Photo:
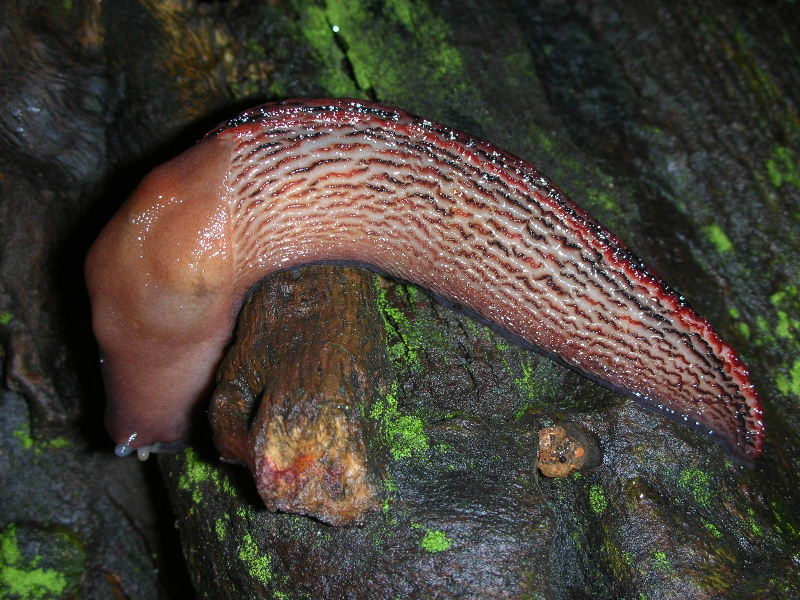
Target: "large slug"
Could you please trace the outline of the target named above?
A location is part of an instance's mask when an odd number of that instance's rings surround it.
[[[86,274],[109,401],[105,423],[121,454],[168,449],[185,435],[193,410],[206,398],[245,293],[267,274],[313,262],[340,261],[359,263],[416,284],[469,309],[590,378],[711,435],[740,463],[752,465],[762,452],[764,433],[760,400],[737,353],[679,295],[662,282],[612,234],[583,211],[533,165],[490,144],[394,108],[356,100],[298,100],[264,105],[247,111],[206,136],[200,143],[149,174],[101,233],[87,257]]]

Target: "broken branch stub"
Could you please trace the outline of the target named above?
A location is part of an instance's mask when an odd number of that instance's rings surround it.
[[[382,378],[387,369],[380,318],[376,308],[373,276],[361,270],[319,266],[272,276],[249,298],[241,312],[235,342],[222,362],[211,406],[211,420],[215,442],[224,460],[245,464],[253,474],[258,492],[268,510],[309,515],[334,525],[358,522],[368,511],[379,506],[375,484],[379,469],[368,460],[367,444],[370,433],[365,415],[383,387]]]

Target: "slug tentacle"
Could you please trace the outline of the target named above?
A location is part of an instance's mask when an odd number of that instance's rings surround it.
[[[102,236],[87,268],[99,341],[108,358],[105,369],[111,397],[110,428],[118,442],[137,430],[141,436],[129,446],[178,439],[187,422],[186,415],[207,390],[245,292],[266,275],[312,262],[347,261],[362,263],[422,286],[481,315],[588,376],[712,435],[739,461],[750,465],[762,452],[764,434],[760,401],[740,358],[680,296],[658,279],[615,237],[570,200],[530,163],[474,138],[396,109],[354,100],[300,100],[260,106],[221,126],[160,175],[166,193],[145,186],[136,192]],[[133,239],[138,231],[141,254],[131,257],[118,247],[122,238]],[[130,268],[133,275],[107,282],[96,270]]]

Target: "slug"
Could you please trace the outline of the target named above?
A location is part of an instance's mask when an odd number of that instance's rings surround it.
[[[362,100],[290,100],[250,109],[218,128],[189,150],[149,174],[103,230],[87,256],[86,276],[108,398],[106,425],[120,455],[171,450],[185,436],[194,411],[207,396],[245,294],[265,275],[317,262],[358,263],[421,286],[503,328],[529,345],[596,381],[713,437],[737,462],[751,466],[763,451],[764,429],[760,399],[738,354],[678,294],[651,273],[616,237],[588,215],[530,163],[488,143],[403,111]]]

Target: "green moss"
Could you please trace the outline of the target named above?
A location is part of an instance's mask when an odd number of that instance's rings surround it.
[[[398,489],[397,485],[388,474],[384,480],[384,487],[387,492],[391,494],[397,493]]]
[[[321,77],[321,84],[330,95],[336,97],[363,97],[364,95],[343,67],[347,59],[334,37],[333,25],[325,8],[316,4],[298,1],[293,3],[300,17],[299,24],[301,32],[316,52],[321,62],[326,66]]]
[[[778,146],[772,149],[770,157],[766,162],[766,168],[770,181],[775,188],[779,188],[786,184],[792,185],[800,189],[800,162],[794,150],[788,147]]]
[[[730,239],[722,228],[717,224],[713,224],[703,228],[704,232],[719,253],[725,253],[733,251],[733,245]]]
[[[623,211],[614,197],[603,191],[593,188],[588,188],[585,193],[586,193],[588,200],[588,208],[598,207],[607,212],[614,213],[621,215]]]
[[[385,489],[384,499],[382,503],[382,512],[388,517],[388,522],[392,525],[397,525],[398,521],[396,517],[393,516],[389,517],[389,515],[392,505],[392,503],[396,497],[398,492],[398,487],[389,474],[387,473],[384,478],[383,483],[384,491]]]
[[[48,441],[47,444],[50,448],[61,449],[68,448],[72,446],[72,442],[62,437],[57,437]]]
[[[19,441],[23,449],[28,450],[33,450],[37,455],[50,449],[62,449],[70,447],[73,444],[65,438],[61,437],[54,438],[47,440],[36,439],[31,435],[29,427],[23,426],[12,433],[13,437]]]
[[[411,527],[416,530],[423,530],[425,533],[419,545],[428,552],[434,553],[449,550],[452,546],[452,542],[445,532],[437,529],[428,528],[418,523],[412,523]]]
[[[370,417],[379,422],[387,443],[394,458],[399,459],[408,458],[428,451],[429,444],[422,419],[414,415],[402,414],[399,409],[398,396],[398,386],[396,381],[389,392],[374,405]]]
[[[653,553],[652,562],[654,569],[665,572],[672,572],[672,566],[670,561],[666,553],[661,551]]]
[[[424,451],[428,449],[428,442],[424,430],[424,425],[421,419],[417,417],[409,415],[402,415],[394,419],[389,427],[389,436],[393,439],[392,452],[395,458],[404,458],[416,453]]]
[[[736,325],[740,332],[744,338],[749,339],[751,334],[750,326],[745,322],[741,320],[741,315],[739,310],[734,307],[730,307],[729,312],[730,316],[736,321]]]
[[[616,540],[620,538],[619,533],[615,534],[611,527],[606,526],[602,526],[602,549],[610,567],[616,577],[622,580],[630,576],[632,564],[632,556],[630,552],[622,550]]]
[[[699,469],[693,468],[681,470],[678,482],[679,486],[690,491],[697,503],[706,508],[710,508],[712,499],[711,478],[709,474]]]
[[[13,320],[14,316],[12,313],[3,311],[4,312],[0,312],[0,325],[7,325]]]
[[[424,346],[422,340],[422,333],[417,323],[413,322],[407,318],[403,311],[391,305],[388,296],[388,290],[382,284],[383,279],[377,276],[375,278],[377,293],[377,306],[385,325],[387,336],[387,355],[397,369],[409,368],[416,369],[421,365],[420,356]],[[412,304],[416,299],[417,289],[405,285],[405,290],[409,299]]]
[[[714,537],[719,538],[723,537],[722,532],[712,523],[705,520],[701,520],[703,525]]]
[[[739,321],[741,322],[737,322],[737,326],[740,332],[745,339],[749,339],[751,333],[749,325],[745,322]]]
[[[384,514],[388,514],[391,508],[392,500],[393,499],[388,496],[386,497],[385,497],[382,503],[382,510]]]
[[[247,533],[244,537],[242,545],[239,553],[239,557],[246,565],[250,575],[264,584],[268,584],[273,579],[274,575],[272,571],[271,558],[270,554],[262,554],[255,540],[251,534]]]
[[[321,83],[331,95],[364,97],[368,91],[374,91],[377,96],[402,102],[404,93],[425,81],[440,88],[443,94],[456,95],[467,86],[461,54],[450,42],[450,26],[431,11],[428,4],[411,0],[386,0],[378,18],[373,4],[364,0],[331,0],[319,3],[311,3],[294,0],[293,5],[300,16],[300,29],[326,67]],[[408,47],[415,47],[414,58],[417,64],[409,65]],[[373,49],[377,47],[382,49],[378,54]],[[409,82],[409,77],[419,80]]]
[[[563,399],[564,393],[562,386],[561,372],[559,367],[551,361],[543,360],[538,360],[529,355],[522,355],[520,361],[522,376],[514,379],[514,383],[520,388],[528,399],[516,413],[515,418],[522,418],[527,410],[536,403],[551,400],[555,398]]]
[[[347,48],[346,58],[352,70],[356,87],[360,90],[368,90],[374,88],[375,75],[370,68],[369,61],[365,61],[361,51],[361,43],[356,43],[355,47],[350,44],[365,21],[371,19],[363,2],[353,1],[334,0],[326,2],[326,17],[331,26],[331,31],[343,41],[343,46]]]
[[[776,376],[776,385],[779,391],[784,394],[800,397],[800,359],[796,359],[792,364],[790,368],[788,374],[778,373]]]
[[[770,296],[771,303],[775,306],[778,319],[777,325],[775,329],[775,335],[779,338],[789,340],[794,340],[800,332],[800,319],[791,315],[800,313],[800,290],[797,286],[789,285]]]
[[[763,537],[763,531],[756,518],[754,508],[747,508],[747,520],[754,534],[760,537]]]
[[[786,508],[782,503],[772,500],[771,505],[772,512],[781,530],[784,530],[794,537],[800,537],[800,528],[788,520],[784,513]]]
[[[460,74],[463,69],[463,61],[460,53],[450,42],[450,26],[444,21],[431,12],[429,4],[412,0],[387,0],[386,8],[394,12],[394,16],[400,21],[419,44],[428,60],[435,65],[434,76],[438,78],[443,78],[448,74]]]
[[[41,600],[59,597],[66,589],[68,584],[66,576],[57,570],[37,567],[37,563],[42,559],[38,556],[29,561],[24,559],[20,550],[15,525],[11,523],[0,535],[0,597],[7,598],[16,598],[20,600]]]
[[[444,531],[430,529],[432,530],[427,530],[423,538],[420,543],[421,547],[426,551],[431,553],[435,553],[449,550],[452,546],[452,542]]]
[[[776,341],[771,329],[769,322],[763,315],[758,315],[755,320],[757,339],[755,340],[758,345],[773,345]]]
[[[12,434],[14,438],[18,440],[22,447],[26,450],[33,448],[34,441],[27,426],[14,431]]]
[[[774,365],[775,381],[776,386],[783,395],[790,395],[800,398],[800,359],[796,358],[800,355],[800,287],[796,284],[789,284],[770,296],[770,300],[775,308],[776,321],[773,327],[768,319],[762,316],[757,317],[756,322],[757,337],[755,341],[757,345],[776,346],[783,349],[783,353],[786,357],[786,361]]]
[[[775,331],[775,333],[778,338],[789,339],[794,339],[794,334],[798,329],[800,325],[800,320],[793,318],[784,310],[777,311],[778,322]]]
[[[223,477],[219,482],[221,491],[232,497],[235,497],[239,495],[239,491],[228,477]]]
[[[606,510],[608,503],[602,486],[598,485],[592,485],[589,490],[589,504],[592,511],[597,514],[601,514]]]
[[[218,539],[221,543],[227,535],[228,529],[228,524],[227,520],[222,518],[218,518],[215,522],[215,531]]]
[[[220,475],[213,465],[202,460],[194,449],[190,447],[184,451],[185,465],[183,472],[179,475],[178,488],[191,494],[193,502],[197,504],[202,503],[202,487],[212,482],[220,491],[225,487],[222,484]]]

